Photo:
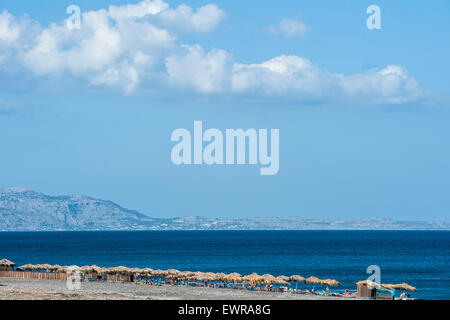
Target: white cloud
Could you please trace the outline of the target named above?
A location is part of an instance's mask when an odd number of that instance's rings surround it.
[[[229,74],[232,66],[232,59],[230,54],[223,50],[214,49],[207,53],[205,53],[203,48],[198,45],[193,46],[183,46],[182,52],[169,56],[166,60],[166,65],[169,81],[174,84],[186,88],[192,88],[196,91],[202,93],[215,93],[228,91]]]
[[[128,94],[132,92],[138,84],[140,80],[138,74],[137,69],[126,61],[118,66],[113,66],[105,71],[101,74],[96,76],[92,79],[91,83],[95,85],[105,85],[111,87],[116,87],[116,86],[124,88],[125,93]]]
[[[106,11],[102,10],[83,13],[83,28],[79,32],[68,30],[64,24],[53,24],[43,30],[37,37],[33,45],[30,49],[23,52],[24,64],[35,73],[39,75],[50,75],[63,73],[67,71],[75,75],[84,75],[90,72],[100,72],[112,64],[124,51],[120,30],[110,25]]]
[[[332,76],[316,67],[307,59],[295,56],[285,56],[283,55],[262,63],[249,65],[241,64],[236,64],[233,69],[232,84],[231,91],[239,93],[251,91],[256,92],[261,92],[265,94],[278,94],[295,93],[296,95],[303,96],[317,95],[323,86],[326,86]]]
[[[182,32],[191,32],[208,33],[214,31],[222,20],[225,18],[225,12],[213,4],[206,5],[198,9],[194,12],[190,6],[182,4],[176,9],[169,9],[162,12],[159,16],[164,25],[165,26],[171,29],[176,29]]]
[[[426,92],[420,87],[417,81],[408,74],[407,70],[400,66],[394,66],[390,65],[380,71],[376,70],[361,74],[355,74],[347,76],[326,71],[319,68],[306,59],[295,56],[287,56],[283,55],[262,63],[249,65],[241,64],[236,64],[233,69],[231,91],[237,93],[245,93],[252,92],[265,95],[288,95],[303,100],[315,100],[324,101],[334,99],[366,99],[366,102],[372,102],[402,103],[417,100],[425,96]]]
[[[276,26],[272,26],[268,28],[269,33],[275,36],[283,36],[289,38],[299,37],[302,38],[306,36],[311,30],[311,28],[301,21],[287,18],[285,18]]]
[[[383,101],[391,103],[400,103],[412,101],[419,99],[426,95],[426,92],[421,88],[419,84],[414,78],[410,77],[406,69],[400,66],[389,65],[385,68],[378,71],[374,71],[363,74],[357,74],[345,77],[343,76],[339,76],[339,85],[341,86],[343,93],[349,96],[370,96],[380,101]]]
[[[15,20],[13,16],[8,12],[7,11],[3,11],[0,15],[0,41],[9,42],[13,42],[17,40],[20,34],[20,28],[14,20]]]
[[[121,6],[110,6],[108,11],[111,18],[115,20],[120,20],[134,18],[142,18],[148,15],[155,15],[169,8],[168,4],[161,0],[145,0],[136,4],[132,4]]]
[[[349,75],[344,75],[323,70],[307,59],[292,55],[282,55],[261,63],[244,64],[234,61],[232,54],[217,47],[207,51],[201,45],[185,45],[180,42],[178,35],[187,32],[205,33],[215,30],[226,14],[215,5],[206,5],[195,10],[185,5],[172,9],[163,0],[145,0],[139,3],[83,13],[81,30],[68,30],[64,21],[44,27],[28,18],[16,18],[6,11],[0,14],[0,75],[13,67],[23,72],[31,73],[35,78],[46,77],[58,80],[64,77],[89,86],[100,86],[115,90],[119,87],[126,95],[141,89],[151,93],[153,88],[188,91],[200,94],[221,94],[288,98],[297,101],[331,101],[335,99],[360,99],[384,103],[400,103],[418,100],[425,96],[425,92],[414,78],[402,66],[388,66],[384,69]],[[292,22],[284,19],[276,29],[294,37],[305,33],[308,28],[297,21]]]
[[[65,21],[51,23],[47,28],[33,21],[16,18],[4,10],[0,15],[0,46],[2,50],[0,65],[21,65],[38,76],[66,76],[80,78],[93,85],[104,85],[108,87],[119,86],[128,94],[141,82],[141,78],[152,72],[161,72],[167,57],[180,45],[176,44],[177,36],[171,29],[183,29],[183,32],[212,32],[223,19],[225,13],[215,5],[207,5],[195,10],[183,4],[176,9],[171,9],[167,3],[161,0],[145,0],[135,4],[119,6],[111,6],[106,10],[104,9],[82,13],[81,30],[68,30]],[[166,24],[172,25],[172,28],[162,27]]]

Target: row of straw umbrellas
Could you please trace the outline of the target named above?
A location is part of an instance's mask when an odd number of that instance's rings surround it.
[[[105,268],[94,265],[80,267],[79,271],[86,274],[95,274],[99,276],[110,274],[114,274],[131,275],[144,278],[147,277],[153,277],[171,279],[175,279],[183,281],[218,281],[232,283],[238,283],[259,284],[268,285],[272,284],[287,285],[292,282],[311,284],[317,284],[331,286],[338,286],[342,284],[335,279],[320,279],[313,276],[306,278],[299,275],[285,276],[281,275],[276,277],[270,274],[259,275],[255,273],[244,276],[238,273],[233,273],[227,274],[223,273],[180,271],[175,269],[161,270],[154,270],[150,268],[130,268],[122,266],[109,268]],[[33,264],[27,264],[16,268],[17,271],[39,271],[61,273],[67,273],[70,267],[66,266],[43,264],[31,265]]]
[[[232,273],[228,274],[222,273],[182,271],[174,269],[162,270],[158,269],[156,270],[149,268],[130,268],[122,266],[107,268],[92,265],[79,267],[79,271],[85,274],[96,275],[100,276],[107,275],[125,275],[146,278],[153,277],[171,279],[176,279],[182,281],[198,281],[203,282],[214,281],[218,281],[230,283],[247,283],[253,285],[259,284],[266,285],[274,284],[285,285],[289,285],[289,283],[297,283],[316,284],[326,286],[341,286],[340,282],[333,279],[320,279],[313,276],[306,278],[299,275],[285,276],[281,275],[276,277],[270,274],[259,275],[255,273],[244,276],[238,273]],[[33,264],[27,264],[16,268],[17,271],[39,271],[61,273],[67,273],[71,267],[66,266],[43,264],[31,265]],[[380,284],[367,280],[357,282],[358,285],[363,283],[377,288],[382,288],[390,290],[394,289],[411,291],[416,292],[416,288],[405,283],[397,284]]]

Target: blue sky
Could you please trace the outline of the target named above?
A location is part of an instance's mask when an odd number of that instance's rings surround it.
[[[450,119],[448,89],[450,81],[450,5],[448,1],[324,1],[283,1],[283,5],[252,1],[167,1],[160,13],[138,18],[123,15],[142,11],[126,11],[122,5],[139,3],[127,1],[77,1],[83,13],[116,5],[117,11],[83,17],[81,30],[74,34],[64,29],[65,10],[73,1],[16,1],[2,1],[0,21],[0,117],[1,151],[0,188],[20,186],[51,194],[85,194],[109,200],[156,217],[191,215],[224,217],[267,216],[291,216],[349,218],[386,217],[395,219],[448,220],[450,181]],[[260,176],[256,166],[174,166],[170,160],[170,133],[179,127],[192,130],[193,120],[202,120],[206,128],[280,128],[280,172],[274,176]],[[375,3],[381,7],[382,30],[367,30],[366,7]],[[183,3],[192,8],[192,13],[183,15],[177,9]],[[110,25],[106,33],[97,22],[106,17]],[[44,33],[57,44],[53,47],[41,39]],[[295,28],[289,32],[282,28],[282,21]],[[207,5],[204,16],[195,10]],[[289,71],[284,73],[276,71],[284,67]]]

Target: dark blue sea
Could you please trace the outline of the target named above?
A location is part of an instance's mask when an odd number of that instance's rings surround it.
[[[450,232],[442,231],[264,231],[198,231],[187,232],[175,231],[171,232],[27,232],[20,233],[12,232],[0,233],[0,259],[4,257],[14,261],[18,265],[44,263],[66,265],[96,265],[107,267],[123,265],[129,267],[149,267],[155,269],[171,269],[248,274],[254,272],[261,274],[286,275],[298,274],[307,277],[312,275],[322,278],[334,278],[344,285],[333,290],[342,291],[346,288],[356,289],[355,281],[367,279],[366,269],[370,265],[378,265],[381,269],[381,283],[407,283],[416,287],[419,291],[411,295],[415,298],[426,299],[450,299]],[[312,285],[301,285],[311,289]]]

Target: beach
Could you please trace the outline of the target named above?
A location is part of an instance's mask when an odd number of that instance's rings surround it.
[[[354,296],[347,297],[343,296],[327,296],[307,294],[298,294],[254,291],[212,288],[195,287],[187,286],[173,286],[167,285],[159,286],[155,286],[133,283],[95,282],[82,282],[80,290],[69,290],[66,286],[66,281],[26,279],[6,278],[0,278],[0,300],[349,300],[362,299]]]

